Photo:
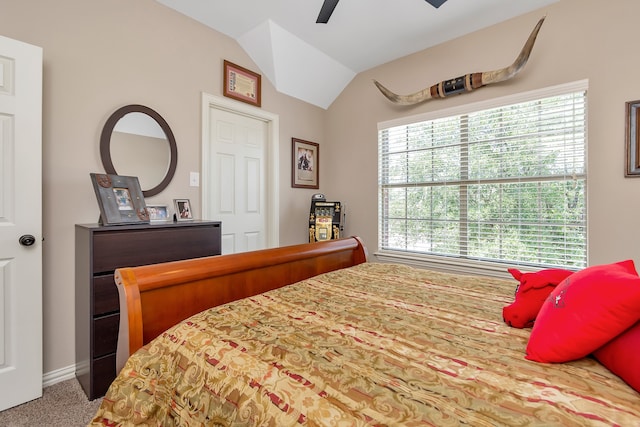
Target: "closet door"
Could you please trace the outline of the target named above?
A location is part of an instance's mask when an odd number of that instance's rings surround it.
[[[203,93],[202,174],[202,218],[222,221],[222,254],[229,254],[278,246],[279,240],[278,152],[279,140],[279,120],[277,116],[255,107],[209,95]]]

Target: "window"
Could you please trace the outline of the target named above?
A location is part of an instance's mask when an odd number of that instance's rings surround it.
[[[463,107],[454,114],[445,112],[434,118],[422,117],[384,123],[379,125],[379,253],[397,253],[412,257],[427,255],[485,262],[546,267],[584,268],[587,262],[586,246],[586,82],[516,96],[486,104]]]

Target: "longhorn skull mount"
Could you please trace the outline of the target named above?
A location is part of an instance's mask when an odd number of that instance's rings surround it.
[[[445,80],[430,87],[409,95],[398,95],[388,89],[375,79],[374,83],[382,93],[386,97],[392,102],[399,105],[413,105],[421,103],[433,98],[444,98],[454,94],[469,92],[484,86],[506,81],[516,76],[526,65],[540,29],[546,17],[540,19],[534,28],[518,56],[512,64],[504,68],[492,71],[471,73],[463,76]]]

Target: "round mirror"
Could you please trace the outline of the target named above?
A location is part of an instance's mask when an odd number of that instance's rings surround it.
[[[148,107],[140,105],[127,105],[114,112],[105,123],[100,140],[100,154],[106,173],[127,176],[134,176],[138,177],[144,197],[154,196],[166,188],[173,177],[177,164],[177,147],[174,135],[166,121],[155,111]]]

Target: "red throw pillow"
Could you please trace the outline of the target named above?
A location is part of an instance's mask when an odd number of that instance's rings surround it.
[[[633,388],[640,393],[640,321],[629,329],[599,349],[595,351],[594,356],[606,367],[621,378]]]
[[[503,320],[509,325],[516,328],[525,328],[532,327],[535,319],[542,305],[550,293],[560,282],[573,273],[573,271],[562,269],[547,269],[532,273],[523,273],[516,269],[511,268],[507,271],[520,283],[516,289],[515,296],[515,300],[511,305],[503,307]]]
[[[640,319],[640,281],[632,260],[626,260],[618,263],[588,267],[569,276],[552,291],[539,312],[526,349],[526,359],[541,362],[564,362],[581,358],[590,354],[624,331]]]

